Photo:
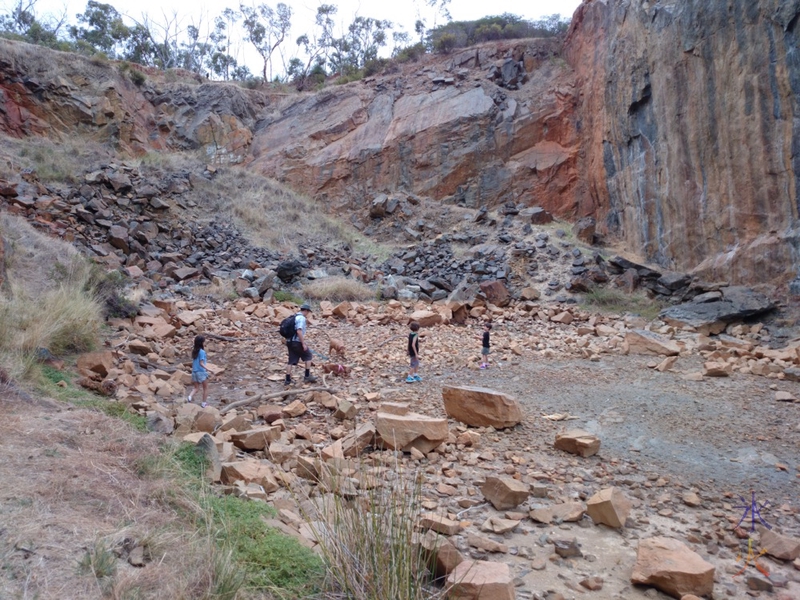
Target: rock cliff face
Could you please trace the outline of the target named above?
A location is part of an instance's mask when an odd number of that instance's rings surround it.
[[[624,240],[625,246],[651,261],[676,270],[696,270],[709,277],[749,283],[786,281],[796,274],[800,241],[798,225],[798,177],[800,173],[800,66],[798,18],[800,3],[796,0],[752,0],[745,2],[726,0],[586,0],[575,14],[565,49],[565,57],[575,69],[581,98],[578,110],[582,123],[585,163],[583,167],[600,227]]]
[[[578,155],[574,108],[576,99],[568,68],[555,55],[558,47],[550,40],[523,44],[486,46],[456,55],[445,64],[412,66],[410,70],[368,79],[360,84],[331,88],[313,96],[293,96],[257,124],[252,149],[252,167],[317,196],[324,195],[338,204],[364,206],[377,192],[400,190],[475,207],[511,201],[527,205],[538,204],[564,215],[575,215],[581,185],[575,167]],[[503,89],[487,79],[487,71],[508,61],[526,64],[529,80],[517,90]]]
[[[0,130],[15,136],[84,134],[131,151],[203,148],[211,160],[242,163],[323,201],[330,210],[357,209],[363,216],[376,193],[400,191],[473,207],[502,204],[538,205],[564,218],[595,216],[599,232],[621,242],[627,251],[666,268],[738,283],[785,283],[796,275],[800,260],[800,226],[798,222],[798,178],[800,174],[800,0],[586,0],[576,12],[563,49],[551,39],[489,44],[444,58],[436,56],[349,85],[328,87],[315,95],[266,93],[177,75],[171,83],[153,72],[139,88],[118,66],[0,40]]]

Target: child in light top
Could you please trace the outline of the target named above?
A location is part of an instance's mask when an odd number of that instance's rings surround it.
[[[193,396],[202,386],[202,406],[206,406],[207,402],[207,386],[208,372],[206,366],[206,353],[204,347],[205,336],[199,335],[194,338],[194,343],[192,353],[192,377],[193,389],[188,398],[188,402],[192,402]]]

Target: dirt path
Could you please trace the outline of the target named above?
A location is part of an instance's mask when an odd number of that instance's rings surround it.
[[[532,414],[570,413],[581,418],[570,423],[588,430],[602,439],[604,456],[635,461],[646,467],[684,480],[744,495],[753,489],[778,503],[798,499],[800,485],[800,404],[775,402],[770,380],[753,376],[686,381],[678,375],[647,368],[648,359],[641,357],[608,356],[597,362],[581,360],[553,360],[525,361],[499,374],[480,374],[482,383],[508,392],[522,400]],[[796,393],[800,384],[781,381],[779,387]]]

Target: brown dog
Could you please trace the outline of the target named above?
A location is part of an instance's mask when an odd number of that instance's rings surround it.
[[[351,371],[351,367],[340,364],[329,363],[321,365],[321,367],[324,373],[342,377],[348,377]]]
[[[344,343],[338,339],[331,338],[329,348],[329,354],[333,354],[335,351],[341,358],[345,357],[346,348]]]

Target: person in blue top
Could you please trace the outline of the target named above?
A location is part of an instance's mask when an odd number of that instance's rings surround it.
[[[209,375],[206,366],[206,353],[204,347],[205,336],[199,335],[194,338],[194,343],[192,353],[192,377],[193,389],[188,398],[188,402],[192,402],[193,396],[202,386],[202,406],[206,406],[207,402],[207,380]]]
[[[293,366],[298,364],[302,360],[305,364],[304,383],[314,383],[318,379],[310,374],[310,368],[313,355],[305,340],[305,336],[308,324],[307,317],[311,314],[312,310],[309,304],[305,303],[300,307],[300,311],[295,318],[295,335],[287,342],[288,352],[288,363],[286,368],[285,383],[287,386],[292,384],[291,374]]]

